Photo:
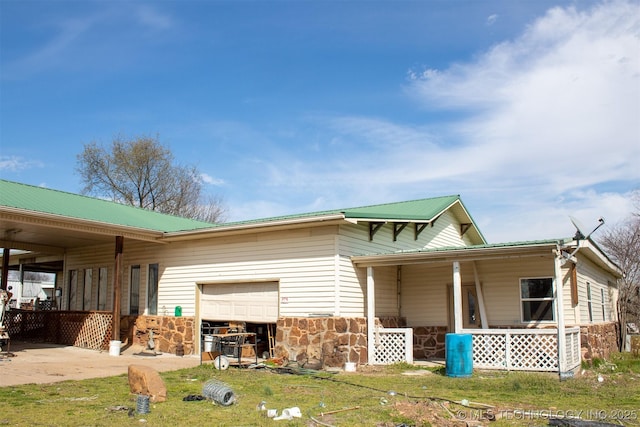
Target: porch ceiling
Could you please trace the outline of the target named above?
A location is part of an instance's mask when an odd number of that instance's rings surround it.
[[[56,217],[51,215],[12,211],[3,208],[0,212],[0,248],[13,249],[9,262],[10,268],[20,263],[31,271],[60,271],[62,267],[62,258],[66,250],[104,244],[114,244],[116,236],[124,236],[129,239],[155,241],[163,233],[153,232],[146,232],[142,230],[123,227],[111,227],[83,220]]]

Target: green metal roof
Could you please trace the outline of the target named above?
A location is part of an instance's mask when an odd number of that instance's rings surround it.
[[[61,191],[3,180],[0,180],[0,205],[24,210],[92,221],[108,224],[133,227],[161,232],[172,232],[189,231],[208,228],[216,229],[240,225],[264,224],[286,220],[293,220],[333,215],[343,215],[347,219],[355,219],[409,221],[427,222],[432,220],[457,201],[462,205],[459,195],[454,195],[342,209],[328,210],[235,222],[213,224],[159,213],[114,202]]]
[[[391,203],[372,205],[360,207],[328,210],[287,215],[274,217],[241,221],[218,225],[247,224],[300,219],[331,215],[343,215],[348,219],[377,219],[384,220],[431,221],[453,203],[461,198],[457,195],[446,196]]]
[[[114,225],[125,226],[160,232],[172,232],[212,227],[213,224],[160,213],[91,197],[19,183],[4,180],[0,180],[0,205],[29,211]]]

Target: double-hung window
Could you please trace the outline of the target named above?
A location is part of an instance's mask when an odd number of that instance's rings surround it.
[[[554,306],[553,283],[553,278],[522,278],[520,281],[520,293],[522,317],[522,322],[554,321]]]
[[[148,278],[147,297],[147,310],[149,315],[157,315],[158,303],[158,294],[159,268],[158,264],[149,264]]]
[[[588,312],[588,316],[589,322],[593,322],[594,318],[593,317],[593,309],[592,292],[591,285],[588,281],[586,285],[587,287],[587,296]]]
[[[132,265],[131,268],[130,284],[129,307],[129,314],[134,315],[139,315],[139,303],[140,281],[140,265]]]

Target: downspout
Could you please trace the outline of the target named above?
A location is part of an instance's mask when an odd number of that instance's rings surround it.
[[[367,269],[367,342],[368,364],[373,365],[375,361],[375,339],[374,335],[375,331],[375,287],[373,267],[369,266]]]
[[[561,275],[561,260],[562,256],[560,246],[558,245],[554,252],[554,279],[555,307],[555,313],[557,321],[558,368],[559,378],[561,381],[573,376],[571,372],[566,372],[566,338],[564,318],[563,291],[563,287]]]

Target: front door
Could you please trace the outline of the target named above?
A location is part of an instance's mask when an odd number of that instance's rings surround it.
[[[480,328],[481,324],[480,313],[478,305],[478,300],[475,285],[462,285],[462,301],[463,323],[463,328],[467,329],[472,328]],[[448,327],[450,332],[454,332],[454,318],[453,287],[451,284],[448,288],[448,298],[449,302],[448,306],[449,318]]]

